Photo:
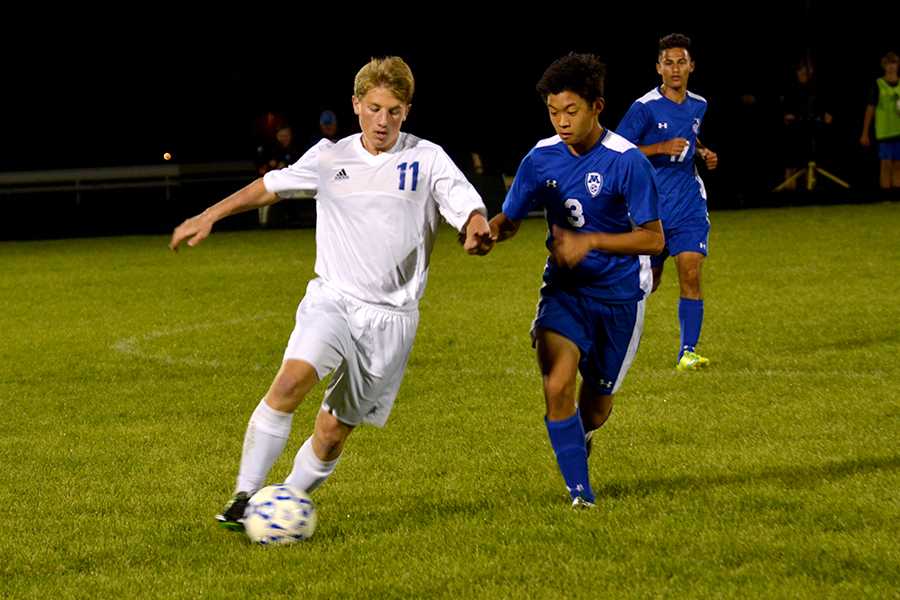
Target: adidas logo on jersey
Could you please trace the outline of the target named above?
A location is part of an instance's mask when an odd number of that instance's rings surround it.
[[[341,168],[336,174],[333,180],[336,181],[340,181],[349,180],[349,177],[350,178],[345,169]]]

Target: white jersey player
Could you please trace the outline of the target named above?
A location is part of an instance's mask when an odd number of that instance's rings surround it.
[[[176,228],[169,246],[175,250],[183,240],[192,247],[208,236],[214,223],[227,215],[264,206],[303,192],[316,191],[317,213],[315,279],[308,284],[277,376],[249,419],[234,496],[217,519],[226,528],[240,530],[248,498],[261,487],[289,437],[293,412],[313,386],[330,372],[334,374],[317,417],[313,435],[301,446],[286,482],[309,492],[320,486],[335,468],[350,431],[363,422],[383,427],[392,408],[412,346],[418,321],[418,302],[425,290],[430,255],[441,216],[465,237],[464,249],[471,254],[486,254],[493,245],[481,197],[440,147],[399,130],[409,111],[415,82],[408,66],[398,56],[371,60],[355,77],[353,104],[362,132],[333,143],[323,139],[290,167],[269,173]]]

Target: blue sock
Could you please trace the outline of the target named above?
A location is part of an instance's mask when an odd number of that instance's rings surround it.
[[[681,344],[678,357],[679,361],[685,351],[689,351],[693,352],[698,343],[702,326],[703,318],[704,304],[702,299],[698,300],[684,298],[680,298],[678,313],[679,317],[681,336]]]
[[[595,497],[590,485],[588,475],[588,468],[584,436],[585,434],[580,415],[577,411],[572,417],[561,421],[550,421],[545,416],[545,422],[553,449],[556,455],[558,464],[572,499],[579,496],[590,502],[595,502]]]

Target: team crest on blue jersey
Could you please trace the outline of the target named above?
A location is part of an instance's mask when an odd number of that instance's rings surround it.
[[[589,172],[585,178],[585,184],[589,193],[590,193],[592,197],[596,197],[602,188],[603,182],[603,176],[596,172]]]
[[[700,118],[695,117],[693,120],[692,130],[695,135],[698,135],[701,122]]]

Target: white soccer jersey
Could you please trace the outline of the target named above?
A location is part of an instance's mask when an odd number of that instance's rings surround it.
[[[300,192],[316,191],[317,224],[316,231],[317,253],[315,271],[327,284],[348,295],[368,303],[406,309],[415,308],[425,289],[430,255],[436,235],[440,214],[458,231],[475,209],[486,215],[484,203],[477,192],[440,146],[403,132],[390,152],[372,155],[363,147],[360,133],[335,142],[323,139],[289,167],[267,173],[263,178],[266,189],[286,199]]]

